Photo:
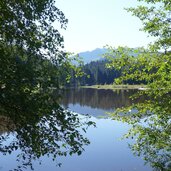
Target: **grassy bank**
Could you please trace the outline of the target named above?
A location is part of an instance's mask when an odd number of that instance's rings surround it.
[[[90,86],[82,86],[82,88],[87,88],[102,89],[137,89],[146,88],[146,85],[94,85]]]

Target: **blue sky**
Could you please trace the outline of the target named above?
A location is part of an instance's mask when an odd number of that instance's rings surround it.
[[[61,32],[64,37],[65,45],[65,50],[72,52],[80,52],[89,50],[92,50],[96,48],[100,48],[108,44],[114,47],[123,46],[133,47],[146,46],[152,39],[147,37],[147,34],[139,30],[142,26],[141,21],[137,18],[132,15],[123,9],[127,7],[137,6],[138,2],[135,0],[56,0],[56,6],[62,10],[69,21],[68,26],[67,24],[67,29]]]

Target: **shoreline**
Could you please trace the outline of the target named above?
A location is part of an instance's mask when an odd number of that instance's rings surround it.
[[[81,88],[86,88],[101,89],[106,89],[115,90],[119,89],[121,90],[124,89],[122,90],[126,89],[124,90],[128,89],[126,90],[131,89],[146,90],[147,88],[147,86],[145,85],[93,85],[89,86],[81,86]]]

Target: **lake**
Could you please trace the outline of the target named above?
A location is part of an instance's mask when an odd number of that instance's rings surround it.
[[[92,115],[90,119],[96,123],[96,127],[90,127],[85,135],[84,131],[83,133],[90,141],[90,145],[84,147],[84,152],[79,156],[75,154],[71,156],[62,157],[58,157],[57,161],[62,164],[61,167],[56,166],[55,162],[52,161],[50,157],[45,156],[41,157],[42,163],[40,166],[38,161],[33,161],[33,166],[36,171],[57,171],[55,170],[62,171],[152,171],[153,169],[148,165],[144,165],[144,161],[141,157],[137,157],[133,155],[131,149],[127,146],[135,141],[131,139],[121,139],[123,135],[127,132],[130,126],[124,123],[117,121],[111,120],[105,112],[113,112],[116,108],[130,105],[134,102],[128,97],[135,91],[133,90],[118,90],[114,91],[110,90],[84,89],[70,89],[63,92],[63,97],[60,102],[65,109],[81,114],[87,114]],[[11,169],[17,166],[16,157],[18,153],[17,151],[9,155],[5,156],[1,155],[0,166],[0,171],[6,171]],[[29,168],[25,170],[30,170]]]

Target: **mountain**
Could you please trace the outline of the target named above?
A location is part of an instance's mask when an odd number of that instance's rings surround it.
[[[78,54],[82,59],[84,63],[85,64],[89,63],[93,61],[103,60],[104,59],[103,57],[103,53],[104,55],[107,51],[107,49],[105,48],[97,48],[91,51],[87,51],[78,53]],[[138,50],[138,48],[134,48],[134,49],[131,50],[133,51],[130,51],[129,55],[131,56],[135,56],[135,57],[141,52],[134,52],[133,50]]]
[[[95,50],[82,52],[79,53],[79,56],[83,59],[84,63],[85,64],[90,63],[92,61],[96,61],[102,59],[103,59],[102,56],[107,50],[108,49],[102,48],[96,48]]]

